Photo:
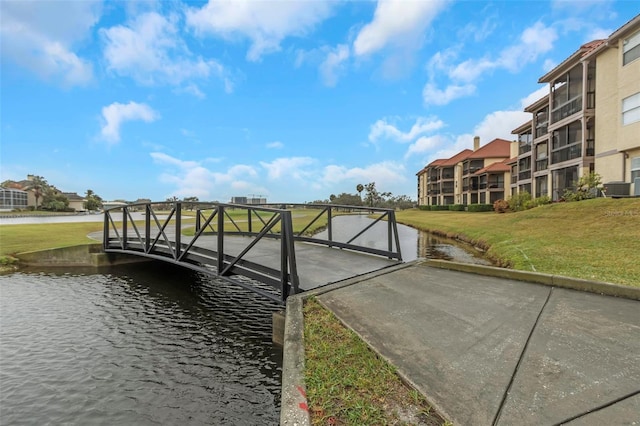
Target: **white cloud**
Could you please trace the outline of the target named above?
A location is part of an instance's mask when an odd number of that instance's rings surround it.
[[[432,83],[427,83],[423,89],[423,100],[426,105],[445,105],[458,98],[468,96],[474,93],[476,89],[475,85],[470,84],[460,85],[455,85],[453,84],[448,86],[443,90],[439,89]]]
[[[288,158],[279,158],[269,162],[260,162],[260,165],[267,171],[267,175],[270,180],[278,180],[287,178],[291,178],[297,180],[308,179],[315,175],[309,167],[315,164],[315,160],[309,157],[290,157]]]
[[[391,161],[372,164],[365,167],[360,167],[348,168],[344,166],[336,165],[330,165],[325,167],[322,176],[322,184],[326,187],[330,187],[338,184],[349,183],[353,183],[353,188],[355,188],[355,184],[361,183],[376,182],[377,188],[391,188],[396,187],[403,183],[407,180],[405,176],[406,172],[404,165],[400,163]]]
[[[187,23],[199,34],[209,33],[229,39],[246,38],[252,41],[246,59],[253,61],[259,60],[263,55],[280,50],[280,44],[288,36],[303,36],[310,32],[315,26],[330,16],[332,7],[336,3],[329,1],[289,1],[283,2],[240,0],[211,0],[201,8],[189,8],[186,12]]]
[[[120,127],[126,121],[140,120],[146,122],[151,122],[159,119],[159,114],[146,104],[142,104],[131,101],[127,104],[123,104],[116,102],[102,108],[102,115],[104,124],[101,130],[102,138],[110,144],[116,143],[120,141]]]
[[[520,105],[522,109],[527,107],[540,99],[544,96],[549,95],[549,86],[550,85],[546,84],[541,87],[525,97],[520,100]]]
[[[511,134],[511,131],[531,119],[531,114],[523,111],[494,111],[486,116],[474,129],[474,135],[480,136],[481,143],[482,145],[496,138],[500,138],[508,140],[513,140],[516,136]]]
[[[334,49],[330,50],[325,59],[320,66],[320,72],[323,81],[326,86],[332,87],[336,85],[339,73],[344,67],[344,62],[350,57],[350,51],[348,45],[339,45]]]
[[[85,85],[93,80],[93,68],[91,62],[73,53],[73,47],[90,34],[90,30],[97,22],[101,13],[102,3],[95,1],[71,2],[62,2],[0,1],[0,16],[2,16],[2,24],[0,28],[0,42],[2,46],[2,54],[18,65],[36,74],[42,79],[60,82],[63,86]]]
[[[369,135],[369,140],[374,143],[375,143],[382,139],[389,139],[398,142],[406,143],[414,140],[418,137],[426,133],[430,133],[443,127],[444,123],[440,120],[434,117],[418,117],[409,131],[403,132],[397,128],[394,124],[389,123],[388,119],[377,120],[371,127]]]
[[[266,192],[266,189],[250,181],[257,179],[258,173],[253,167],[246,165],[235,165],[230,167],[224,172],[215,172],[208,169],[198,162],[178,159],[167,154],[153,151],[150,155],[156,164],[165,167],[159,177],[160,181],[176,188],[170,194],[180,198],[195,196],[202,201],[212,201],[212,197],[219,197],[218,201],[227,201],[235,192],[248,190]]]
[[[533,26],[526,28],[523,32],[520,38],[520,42],[503,50],[499,56],[495,66],[503,67],[512,72],[518,71],[528,64],[535,61],[540,55],[550,51],[558,37],[556,30],[554,28],[545,26],[542,22],[536,22]]]
[[[282,149],[284,146],[285,145],[281,142],[279,141],[275,141],[267,144],[266,147],[269,149]]]
[[[476,90],[476,84],[483,74],[498,69],[505,69],[514,73],[519,71],[527,65],[535,61],[542,55],[550,51],[558,37],[555,29],[540,22],[537,22],[531,26],[524,29],[517,42],[502,49],[496,57],[492,59],[489,55],[479,58],[470,58],[456,65],[450,64],[458,55],[458,47],[451,48],[433,55],[428,64],[429,78],[423,89],[423,98],[426,105],[445,105],[456,99],[474,94]],[[439,89],[435,82],[437,74],[444,71],[450,81],[444,89]]]
[[[446,137],[442,135],[435,135],[431,136],[425,136],[421,137],[414,143],[410,145],[407,151],[404,156],[405,160],[414,155],[432,151],[438,147],[446,143]]]
[[[128,76],[142,84],[150,85],[157,84],[186,85],[183,91],[199,97],[205,96],[191,80],[196,79],[207,80],[211,75],[223,80],[227,93],[234,87],[224,67],[214,60],[194,56],[179,35],[178,19],[176,15],[163,16],[155,12],[148,12],[138,16],[127,25],[120,25],[100,30],[105,44],[104,55],[108,69],[121,76]]]
[[[390,45],[403,46],[420,44],[425,30],[448,2],[440,0],[424,1],[379,0],[374,15],[373,21],[363,27],[358,34],[353,44],[355,56],[362,56],[372,54]]]

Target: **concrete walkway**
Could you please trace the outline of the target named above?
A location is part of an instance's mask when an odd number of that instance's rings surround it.
[[[424,394],[436,409],[457,425],[625,425],[640,424],[640,301],[432,267],[417,262],[405,267],[395,267],[365,280],[357,280],[318,291],[318,300],[361,336],[371,347],[397,367],[398,373]],[[283,383],[283,402],[287,388]]]

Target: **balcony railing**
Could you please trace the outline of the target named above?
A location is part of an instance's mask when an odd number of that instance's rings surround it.
[[[535,137],[537,138],[547,134],[548,132],[548,121],[544,121],[537,124],[535,130]]]
[[[582,110],[582,97],[583,96],[579,95],[561,105],[553,110],[551,114],[552,120],[554,122],[560,121],[560,120],[576,113]]]
[[[516,175],[512,175],[511,178],[511,183],[514,184],[518,182],[518,176]]]
[[[546,170],[548,167],[548,160],[546,157],[545,159],[537,160],[536,163],[536,171]]]
[[[519,172],[518,177],[519,180],[531,179],[531,170],[525,170],[527,171],[523,171]]]
[[[556,151],[551,152],[551,163],[554,164],[582,157],[582,144],[579,142]]]
[[[453,185],[449,186],[450,185],[445,185],[447,186],[442,186],[441,190],[442,194],[450,194],[454,193],[454,189]]]
[[[595,140],[593,139],[587,139],[586,142],[586,156],[594,156],[595,154]]]
[[[521,155],[525,153],[530,152],[532,148],[531,142],[527,143],[520,143],[519,146],[519,155]]]

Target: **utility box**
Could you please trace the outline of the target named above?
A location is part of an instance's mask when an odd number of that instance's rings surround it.
[[[609,183],[605,183],[604,186],[606,188],[606,192],[607,196],[630,196],[630,183],[624,182],[611,182]]]

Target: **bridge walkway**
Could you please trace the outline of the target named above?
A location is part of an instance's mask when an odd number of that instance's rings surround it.
[[[387,259],[382,257],[310,243],[295,241],[297,266],[301,290],[306,291],[371,272],[375,272],[400,263],[396,260]],[[264,239],[259,242],[245,255],[245,259],[277,270],[281,261],[279,252],[280,246],[280,241],[273,239]],[[239,255],[252,239],[251,237],[231,236],[225,236],[225,253],[234,256]],[[198,247],[213,250],[217,247],[217,236],[201,236],[198,240]],[[102,241],[103,232],[94,232],[88,236],[97,241]],[[189,243],[191,239],[183,237],[184,243]],[[170,230],[167,236],[172,237]]]

